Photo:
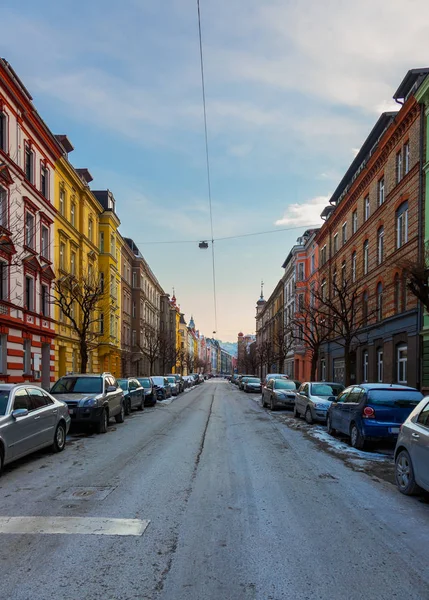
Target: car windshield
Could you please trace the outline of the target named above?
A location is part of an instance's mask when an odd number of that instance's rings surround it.
[[[140,384],[143,388],[149,388],[151,387],[151,383],[149,379],[147,378],[140,378],[142,379],[138,379],[138,380]]]
[[[117,381],[122,390],[127,391],[128,391],[128,381],[124,379],[118,379]]]
[[[312,395],[323,397],[338,396],[340,392],[344,389],[342,386],[335,386],[327,384],[312,384],[311,391]]]
[[[0,390],[0,416],[2,416],[6,414],[7,404],[8,406],[9,395],[9,391],[5,390]]]
[[[248,378],[247,381],[249,383],[260,383],[260,379],[258,378]]]
[[[54,394],[79,393],[102,393],[102,377],[82,377],[65,377],[60,379],[56,382],[50,392]]]
[[[175,377],[167,377],[167,380],[171,383],[175,384],[176,382],[176,381]]]
[[[423,399],[423,395],[418,390],[403,390],[399,388],[391,388],[393,389],[370,390],[368,394],[368,404],[379,405],[403,407],[410,407],[415,406]]]
[[[154,376],[156,377],[152,377],[153,382],[157,385],[164,385],[165,383],[164,378],[159,376]]]
[[[296,390],[296,384],[292,381],[279,378],[275,380],[274,385],[275,389],[283,389]]]

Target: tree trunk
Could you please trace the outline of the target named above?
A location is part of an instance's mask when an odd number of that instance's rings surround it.
[[[351,383],[351,362],[350,347],[350,343],[346,343],[344,347],[344,359],[345,367],[344,384],[347,388]]]
[[[316,378],[317,366],[319,355],[318,351],[313,351],[312,357],[311,360],[311,371],[310,380],[312,381],[316,381]]]
[[[81,359],[80,371],[83,375],[87,372],[88,358],[88,349],[86,340],[82,339],[80,341],[80,355]]]

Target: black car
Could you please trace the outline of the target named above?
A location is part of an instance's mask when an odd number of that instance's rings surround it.
[[[143,388],[144,392],[144,406],[155,406],[157,399],[154,388],[151,378],[147,377],[138,377],[137,380]]]
[[[117,380],[117,382],[124,392],[125,410],[126,415],[130,414],[132,409],[136,408],[139,410],[143,410],[144,406],[144,392],[143,388],[137,379],[133,378],[121,378]]]
[[[73,424],[83,425],[87,424],[95,427],[98,433],[106,433],[109,420],[114,416],[117,423],[123,423],[125,415],[124,393],[114,377],[109,373],[100,374],[72,374],[61,377],[53,386],[50,391],[51,395],[67,404]]]
[[[157,400],[164,400],[172,396],[171,388],[167,379],[163,376],[152,376],[151,379],[154,389]]]
[[[185,388],[185,383],[183,378],[182,375],[178,374],[169,374],[165,376],[168,377],[174,377],[178,385],[179,391],[179,393],[183,392]]]

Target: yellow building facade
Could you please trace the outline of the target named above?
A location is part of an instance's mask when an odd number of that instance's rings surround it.
[[[118,231],[120,221],[115,211],[115,200],[111,190],[93,191],[94,195],[103,207],[103,211],[99,217],[99,259],[98,264],[100,276],[104,289],[104,295],[100,305],[100,335],[98,353],[100,367],[101,371],[109,371],[116,377],[121,377],[121,247],[122,239]]]
[[[74,149],[66,136],[56,136],[64,150],[64,156],[57,161],[54,177],[54,203],[57,213],[54,223],[54,240],[53,244],[54,270],[57,278],[72,274],[78,279],[84,277],[96,277],[98,272],[98,229],[99,217],[104,210],[88,187],[92,177],[87,169],[75,169],[68,160],[68,153]],[[63,314],[58,306],[53,306],[56,323],[56,330],[54,372],[56,379],[69,372],[80,372],[80,359],[79,340],[69,321]],[[95,344],[89,354],[87,372],[99,372],[98,351]],[[76,307],[76,317],[79,321],[78,307]]]

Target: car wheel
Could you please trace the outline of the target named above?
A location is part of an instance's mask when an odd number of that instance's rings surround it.
[[[364,448],[365,442],[364,438],[363,437],[360,433],[355,423],[352,423],[350,430],[350,443],[353,448],[358,449],[360,450]]]
[[[1,444],[0,445],[0,477],[3,471],[4,461],[4,450]]]
[[[65,425],[61,421],[57,426],[54,437],[54,441],[52,447],[55,452],[60,452],[64,450],[66,442],[66,429]]]
[[[416,483],[411,458],[407,450],[403,449],[398,454],[395,460],[395,475],[397,486],[400,492],[406,495],[414,495],[420,492],[421,490],[420,486]]]
[[[312,415],[311,410],[308,406],[305,413],[305,418],[307,423],[311,425],[314,422],[313,419]]]
[[[336,433],[336,430],[332,427],[331,418],[328,414],[327,419],[327,424],[326,422],[327,427],[327,431],[329,435],[332,435]]]
[[[125,415],[130,415],[131,411],[131,400],[127,400],[126,402],[125,400]]]
[[[97,426],[97,433],[102,434],[106,433],[107,431],[109,418],[108,417],[108,413],[106,409],[103,409],[98,423]]]
[[[123,401],[121,404],[120,412],[119,414],[115,416],[115,419],[116,423],[123,423],[125,419],[125,409]]]
[[[270,409],[271,411],[275,411],[276,409],[276,405],[274,401],[273,402],[273,398],[271,395],[270,400]]]
[[[294,406],[293,412],[293,416],[296,418],[300,418],[300,414],[298,410],[297,411],[296,403]]]

